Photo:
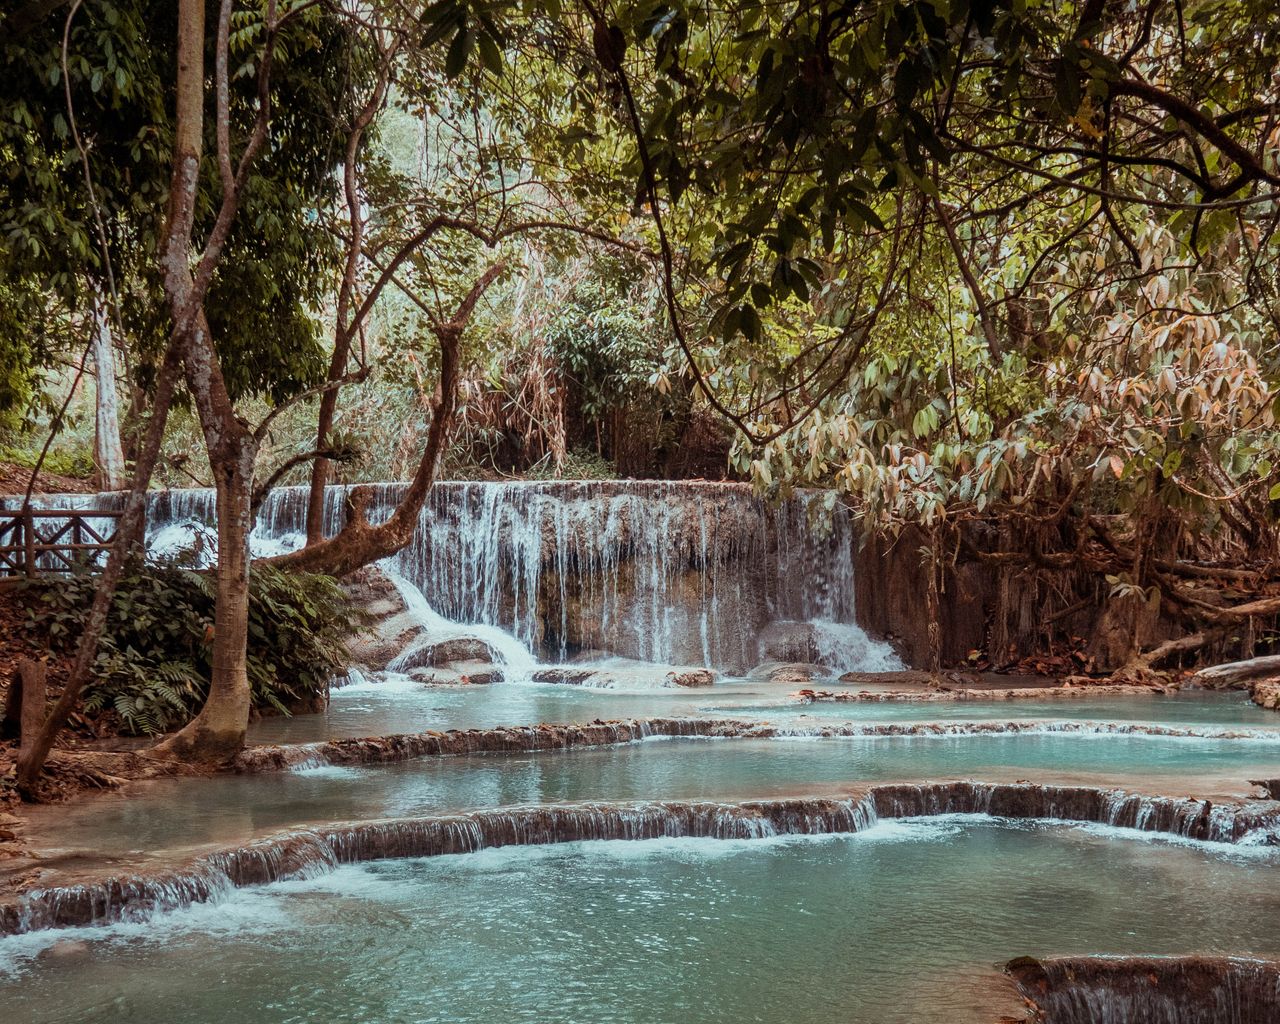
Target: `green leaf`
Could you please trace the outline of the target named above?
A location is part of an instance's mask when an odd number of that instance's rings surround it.
[[[478,35],[476,42],[479,48],[481,59],[485,67],[494,74],[501,73],[503,66],[502,54],[494,38],[488,32],[483,32]]]
[[[445,70],[449,78],[456,78],[463,71],[475,41],[475,35],[470,29],[462,28],[455,34],[446,57]]]

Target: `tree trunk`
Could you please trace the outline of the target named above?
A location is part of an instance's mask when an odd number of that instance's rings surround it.
[[[363,251],[365,221],[359,189],[358,162],[365,132],[383,105],[391,72],[392,47],[383,52],[375,87],[354,121],[347,137],[344,164],[344,194],[350,226],[343,276],[339,288],[335,322],[335,342],[327,377],[330,386],[343,379],[349,360],[352,340],[367,309],[352,310]],[[313,461],[306,525],[306,545],[318,544],[323,538],[325,491],[329,478],[330,461],[322,455]],[[327,449],[338,400],[338,387],[332,386],[321,395],[317,420],[316,451]]]
[[[449,321],[433,326],[441,351],[441,373],[426,444],[413,479],[395,511],[385,522],[376,526],[369,524],[364,513],[368,493],[358,487],[352,496],[347,523],[336,536],[271,559],[272,564],[295,570],[342,576],[398,551],[408,544],[416,528],[419,514],[436,477],[439,464],[451,430],[457,402],[461,337],[478,301],[505,267],[501,262],[488,269],[474,284]]]
[[[1280,655],[1270,655],[1245,660],[1221,664],[1202,669],[1192,677],[1192,681],[1210,688],[1227,688],[1268,676],[1280,676]]]
[[[157,746],[155,752],[188,760],[225,761],[243,748],[251,707],[251,690],[247,672],[247,653],[249,602],[249,534],[251,527],[252,480],[256,451],[251,436],[246,433],[226,445],[213,467],[217,501],[218,557],[212,671],[207,699],[198,715],[184,728]]]
[[[171,343],[157,379],[153,411],[134,470],[132,485],[103,572],[98,579],[93,602],[83,625],[74,663],[62,694],[31,743],[23,742],[17,764],[17,783],[19,791],[26,799],[36,796],[36,783],[57,735],[65,724],[91,674],[116,588],[124,566],[142,541],[145,527],[146,494],[159,453],[178,371],[177,343]]]
[[[216,487],[219,543],[212,673],[205,707],[186,727],[154,748],[159,755],[220,762],[243,747],[250,709],[250,690],[247,674],[248,578],[253,476],[258,440],[238,416],[223,377],[203,306],[204,288],[211,277],[239,202],[238,188],[231,174],[225,134],[219,133],[219,158],[228,164],[222,171],[224,189],[223,204],[196,274],[191,273],[190,249],[202,148],[205,28],[203,0],[180,0],[175,150],[169,221],[162,251],[165,291],[171,308],[188,388],[198,413]],[[267,94],[260,91],[259,119],[242,160],[250,159],[266,138]],[[228,5],[219,24],[219,59],[216,76],[224,76]],[[225,128],[226,113],[220,102],[219,129]],[[269,37],[264,60],[269,60],[271,43]]]
[[[18,670],[21,687],[20,722],[20,745],[27,746],[37,741],[41,727],[44,721],[47,702],[47,663],[24,657],[19,663]]]
[[[311,546],[323,541],[325,492],[329,479],[329,459],[319,455],[313,462],[306,520],[306,545]],[[331,428],[337,400],[337,388],[322,394],[319,406],[317,433],[317,450],[325,446]],[[329,381],[341,376],[341,368],[336,375],[331,367]]]
[[[100,490],[111,491],[122,490],[126,483],[125,461],[121,441],[117,392],[115,359],[109,322],[104,304],[95,298],[93,305],[93,352],[96,370],[96,411],[95,460],[97,472],[97,486]]]

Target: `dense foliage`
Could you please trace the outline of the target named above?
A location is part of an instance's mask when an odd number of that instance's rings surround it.
[[[171,104],[166,101],[174,76],[175,5],[151,0],[88,0],[56,11],[21,35],[0,37],[0,95],[5,98],[0,124],[0,287],[5,289],[0,318],[0,364],[21,367],[0,386],[0,409],[41,397],[31,377],[43,366],[80,355],[88,336],[90,303],[100,301],[108,308],[134,387],[148,387],[169,323],[160,286],[157,247],[166,214],[173,131]],[[347,22],[322,8],[295,22],[279,49],[272,99],[279,112],[275,144],[254,167],[244,197],[244,215],[234,226],[206,304],[233,394],[283,399],[323,377],[322,327],[317,317],[333,270],[338,245],[318,214],[335,200],[335,136],[368,72],[368,55]],[[252,68],[262,22],[243,11],[232,37],[232,58],[237,64],[229,107],[233,137],[247,133],[254,111]],[[206,229],[213,220],[221,185],[211,164],[202,176],[198,215]]]
[[[937,560],[967,544],[1002,571],[1045,580],[1035,598],[1062,610],[1115,596],[1219,637],[1256,613],[1236,600],[1278,582],[1280,327],[1280,25],[1264,0],[795,0],[710,7],[674,0],[609,5],[538,0],[378,0],[366,6],[256,1],[230,4],[230,151],[243,151],[269,12],[278,15],[271,120],[206,307],[234,410],[212,433],[221,436],[318,381],[330,348],[329,390],[253,435],[257,478],[296,479],[317,459],[316,486],[345,474],[413,476],[441,406],[446,351],[461,358],[451,454],[497,472],[566,472],[583,450],[627,473],[669,472],[709,411],[736,431],[731,467],[773,495],[803,484],[829,487],[858,508],[872,527],[923,527]],[[0,133],[5,156],[32,156],[0,183],[11,244],[5,286],[42,311],[33,324],[83,317],[69,296],[101,286],[98,250],[115,253],[130,281],[150,281],[168,154],[172,15],[141,0],[88,0],[71,19],[49,18],[8,38],[7,91],[24,96]],[[63,31],[69,28],[67,74],[109,227],[102,246],[60,93]],[[203,239],[218,199],[217,114],[207,84],[197,237]],[[48,329],[21,340],[12,329],[7,362],[42,361]],[[330,343],[292,344],[304,321],[331,329]],[[124,290],[163,321],[154,286]],[[38,285],[75,278],[41,306]]]
[[[84,706],[89,715],[112,713],[125,733],[155,735],[183,726],[201,708],[208,686],[213,625],[214,590],[208,573],[170,564],[135,564],[124,575],[110,611],[109,627],[101,643]],[[326,699],[331,679],[345,670],[345,641],[355,627],[357,614],[335,582],[327,577],[278,572],[265,567],[254,573],[250,602],[248,667],[254,708],[263,713],[289,713],[290,708],[312,708]],[[95,576],[86,573],[74,577],[24,584],[31,598],[27,628],[59,651],[72,651],[95,586]]]

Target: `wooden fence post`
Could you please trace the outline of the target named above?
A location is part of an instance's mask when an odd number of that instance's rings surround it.
[[[28,577],[34,578],[36,574],[35,536],[34,523],[34,517],[30,508],[26,508],[23,513],[21,529],[23,534],[25,570]]]
[[[9,686],[4,704],[3,713],[0,717],[0,739],[21,739],[22,674],[19,669],[15,667],[9,680]]]

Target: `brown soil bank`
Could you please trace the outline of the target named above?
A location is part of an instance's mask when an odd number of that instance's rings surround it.
[[[1014,960],[1005,968],[1035,1011],[1030,1019],[1041,1024],[1276,1024],[1280,1019],[1280,962],[1211,957],[1140,958],[1067,957],[1042,961],[1028,958]]]

